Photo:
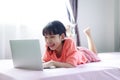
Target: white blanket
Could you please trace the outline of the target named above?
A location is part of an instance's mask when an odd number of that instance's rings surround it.
[[[73,68],[63,68],[49,69],[45,69],[42,71],[22,70],[24,69],[15,69],[13,66],[12,60],[0,60],[0,80],[120,80],[120,53],[112,52],[110,53],[99,53],[98,55],[101,59],[101,61],[100,62],[96,62],[84,64],[77,66],[79,67]]]

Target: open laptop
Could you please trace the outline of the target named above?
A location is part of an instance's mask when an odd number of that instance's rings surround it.
[[[18,68],[32,70],[41,70],[42,71],[43,70],[42,61],[41,57],[42,57],[41,53],[39,40],[35,39],[30,39],[32,40],[10,40],[10,45],[12,56],[13,63],[15,68]]]

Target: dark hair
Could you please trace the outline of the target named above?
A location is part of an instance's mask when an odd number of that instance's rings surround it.
[[[64,24],[59,21],[55,20],[56,21],[49,22],[43,29],[43,33],[42,31],[43,36],[50,34],[48,35],[54,35],[59,34],[60,36],[63,32],[64,33],[66,37],[66,29],[64,25],[62,25]]]

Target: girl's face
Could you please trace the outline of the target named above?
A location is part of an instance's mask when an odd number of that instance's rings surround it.
[[[57,51],[61,49],[62,45],[62,43],[63,37],[58,34],[56,35],[45,35],[45,40],[48,47],[52,50],[56,50]]]

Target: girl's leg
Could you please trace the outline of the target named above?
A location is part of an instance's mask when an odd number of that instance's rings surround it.
[[[84,28],[84,32],[85,34],[87,39],[88,45],[89,50],[90,50],[95,53],[97,53],[97,50],[94,42],[92,37],[90,28],[88,26],[85,30]]]

